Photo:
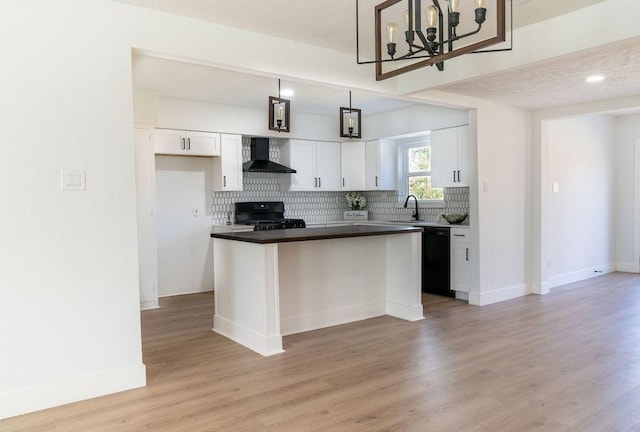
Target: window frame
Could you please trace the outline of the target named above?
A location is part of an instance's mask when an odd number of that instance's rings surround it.
[[[397,207],[403,207],[404,202],[409,193],[409,181],[410,177],[414,177],[431,176],[432,171],[419,171],[409,174],[408,169],[408,155],[409,149],[426,146],[431,147],[430,136],[428,135],[413,138],[413,139],[398,144],[398,198]],[[426,208],[445,208],[445,202],[444,197],[440,200],[418,200],[419,206]]]

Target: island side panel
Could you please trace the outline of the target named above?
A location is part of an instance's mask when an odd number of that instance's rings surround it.
[[[214,263],[215,295],[214,331],[265,356],[282,352],[282,337],[280,331],[278,283],[278,244],[257,244],[214,238]]]
[[[292,334],[384,315],[386,313],[385,302],[387,251],[386,236],[379,236],[282,243],[279,249],[281,329],[283,335]]]
[[[387,306],[386,314],[411,321],[424,319],[421,288],[422,232],[386,236],[387,243],[386,258],[386,266],[387,270],[386,279]]]

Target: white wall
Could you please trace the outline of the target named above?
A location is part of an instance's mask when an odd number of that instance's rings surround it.
[[[266,114],[267,98],[264,109],[255,109],[244,107],[209,103],[171,98],[160,97],[160,101],[157,115],[157,127],[207,131],[258,136],[269,136],[277,138],[290,138],[311,139],[335,141],[339,141],[339,118],[337,114],[333,117],[298,113],[292,113],[291,122],[291,133],[283,134],[268,130],[267,118]]]
[[[472,108],[469,113],[471,177],[477,181],[470,188],[470,212],[472,264],[472,284],[468,302],[478,305],[484,305],[531,293],[530,276],[531,251],[529,247],[531,240],[531,204],[533,176],[532,171],[532,143],[531,112],[483,100],[437,91],[427,91],[413,95],[427,102],[444,103],[462,107]]]
[[[141,352],[136,221],[136,193],[134,161],[130,46],[123,39],[120,24],[107,3],[91,1],[33,2],[3,0],[0,9],[0,52],[4,53],[0,87],[0,114],[3,134],[0,164],[0,400],[0,418],[146,384]],[[86,170],[86,190],[81,192],[60,191],[60,168]]]
[[[210,200],[212,184],[212,158],[203,157],[156,156],[156,218],[158,253],[158,293],[160,297],[189,293],[209,291],[214,289],[213,274],[213,247],[210,235],[212,222]],[[199,216],[193,216],[193,208],[199,209]]]
[[[547,232],[548,240],[547,271],[549,288],[595,276],[597,271],[608,272],[615,270],[615,222],[614,218],[615,200],[615,120],[612,116],[593,115],[547,121],[547,180],[542,186],[547,203]],[[558,192],[553,192],[553,184],[558,185]]]
[[[636,272],[638,265],[634,256],[634,223],[634,192],[640,185],[635,184],[634,171],[634,160],[638,160],[634,150],[634,142],[640,138],[640,114],[617,117],[616,122],[616,229],[616,255],[617,269],[621,271]]]

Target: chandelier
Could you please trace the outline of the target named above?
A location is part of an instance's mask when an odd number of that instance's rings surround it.
[[[374,7],[375,60],[364,61],[360,59],[360,48],[358,0],[356,0],[356,13],[358,64],[376,63],[376,80],[382,80],[423,67],[435,65],[439,71],[444,70],[444,61],[467,53],[488,51],[482,49],[506,41],[506,4],[508,0],[387,0]],[[409,65],[383,70],[383,64],[411,60]],[[398,22],[404,23],[404,31],[402,36]],[[490,50],[503,51],[508,49]]]

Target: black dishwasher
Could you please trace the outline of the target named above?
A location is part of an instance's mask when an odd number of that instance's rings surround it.
[[[455,297],[455,291],[450,289],[450,228],[446,227],[440,227],[422,226],[423,230],[422,245],[422,292],[427,293],[451,297]]]

